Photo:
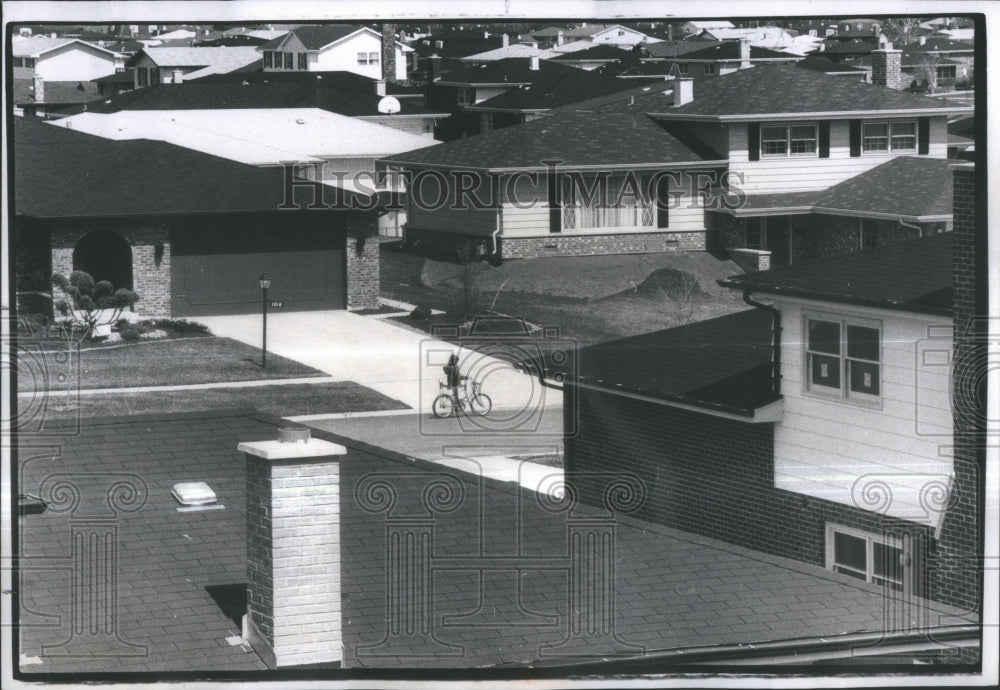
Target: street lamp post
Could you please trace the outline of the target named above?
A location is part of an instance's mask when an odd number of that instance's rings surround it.
[[[262,290],[262,312],[263,318],[262,341],[262,368],[266,368],[267,338],[267,294],[271,281],[265,272],[259,277],[258,282]]]

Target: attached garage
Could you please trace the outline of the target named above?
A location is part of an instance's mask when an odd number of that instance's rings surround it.
[[[343,230],[298,225],[277,230],[258,218],[253,226],[216,227],[210,232],[188,229],[173,230],[171,237],[172,257],[171,267],[172,313],[176,316],[197,316],[221,314],[255,313],[261,310],[262,293],[258,283],[259,276],[265,272],[272,281],[267,301],[279,303],[282,311],[346,309],[345,236]]]

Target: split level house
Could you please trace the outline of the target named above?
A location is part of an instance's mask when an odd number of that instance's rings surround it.
[[[299,27],[258,47],[263,57],[264,72],[294,71],[349,71],[378,80],[385,74],[394,80],[403,81],[407,79],[407,64],[406,55],[413,50],[393,38],[391,51],[384,56],[383,37],[379,32],[369,27],[345,24]]]
[[[948,117],[972,112],[971,108],[885,87],[886,74],[899,71],[899,52],[886,50],[875,54],[884,64],[873,85],[786,65],[759,66],[703,81],[676,79],[601,105],[564,108],[547,118],[384,159],[386,167],[407,171],[417,182],[409,199],[408,240],[432,245],[476,241],[497,258],[703,249],[729,251],[750,269],[784,265],[948,230],[952,219],[948,170]]]
[[[13,80],[39,78],[54,82],[85,82],[109,75],[124,67],[124,55],[78,39],[39,35],[28,37],[16,36],[11,40]]]
[[[146,47],[134,54],[126,63],[126,67],[134,68],[135,89],[164,84],[177,84],[212,74],[226,73],[240,70],[259,69],[261,57],[254,47]]]
[[[985,414],[981,359],[986,335],[976,330],[975,314],[983,313],[982,261],[977,262],[977,214],[973,165],[959,162],[954,173],[955,231],[865,251],[732,277],[720,283],[741,292],[752,310],[585,348],[579,354],[578,373],[564,389],[566,428],[566,478],[589,502],[600,502],[589,483],[596,473],[611,471],[638,477],[648,493],[640,518],[815,564],[855,579],[884,586],[888,604],[932,599],[975,611],[979,608],[983,465],[976,434]]]
[[[140,294],[133,311],[147,317],[178,317],[217,314],[257,313],[262,303],[258,279],[265,271],[271,279],[270,297],[284,310],[359,309],[378,307],[378,272],[377,208],[370,195],[341,190],[336,198],[324,196],[325,206],[315,205],[316,185],[275,168],[262,168],[162,142],[145,139],[115,141],[25,118],[14,118],[13,232],[20,246],[35,248],[34,256],[19,256],[18,270],[67,275],[77,269]]]

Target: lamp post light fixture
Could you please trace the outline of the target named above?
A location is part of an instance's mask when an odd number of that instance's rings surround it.
[[[271,281],[265,272],[261,274],[258,280],[259,285],[262,290],[262,313],[263,317],[262,340],[262,368],[266,368],[267,338],[267,294]]]

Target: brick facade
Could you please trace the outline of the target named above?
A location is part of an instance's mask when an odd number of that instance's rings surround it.
[[[826,565],[826,526],[828,522],[876,533],[907,534],[926,556],[920,592],[940,602],[966,607],[970,604],[969,590],[953,582],[950,553],[968,554],[966,538],[952,530],[934,542],[931,528],[850,506],[774,488],[773,425],[769,423],[750,424],[591,389],[578,389],[578,395],[566,393],[564,411],[568,425],[572,420],[579,432],[565,440],[565,476],[586,503],[600,506],[600,488],[586,479],[584,473],[621,471],[636,474],[645,485],[646,501],[635,517],[675,528],[727,541],[749,548],[822,566]],[[954,515],[948,519],[965,522]]]
[[[872,66],[872,84],[898,90],[904,88],[901,66],[901,60],[902,50],[886,49],[873,50],[871,54]]]

